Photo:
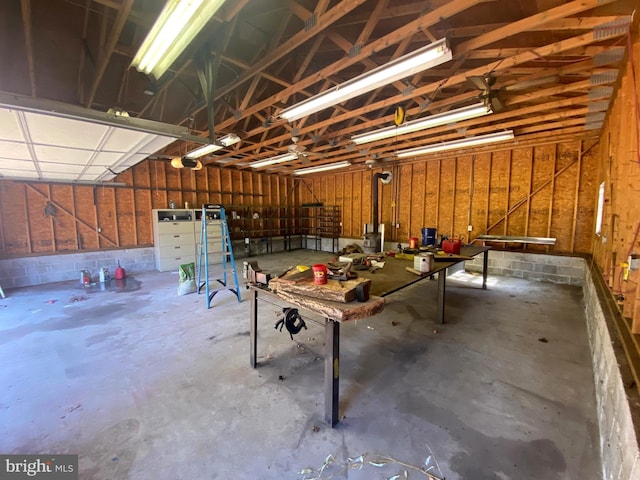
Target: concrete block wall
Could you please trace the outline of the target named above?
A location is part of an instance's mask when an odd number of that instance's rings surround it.
[[[127,273],[131,273],[155,269],[154,256],[154,251],[152,247],[96,251],[92,252],[50,255],[5,259],[0,259],[0,285],[5,289],[55,282],[73,280],[80,280],[80,272],[85,269],[90,271],[93,279],[98,280],[100,267],[108,267],[113,276],[118,260]]]
[[[597,291],[589,269],[586,268],[583,287],[589,338],[592,354],[600,435],[600,447],[602,459],[602,478],[606,480],[625,480],[640,479],[640,452],[627,396],[618,365],[611,337]]]
[[[585,263],[583,258],[566,256],[494,250],[490,250],[489,254],[488,269],[488,275],[506,276],[554,283],[581,286],[583,281],[585,269]],[[467,271],[482,272],[482,254],[472,260],[464,262]]]

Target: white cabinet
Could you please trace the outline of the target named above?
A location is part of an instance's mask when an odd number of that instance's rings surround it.
[[[153,209],[154,247],[156,268],[160,271],[178,270],[180,265],[196,261],[196,241],[194,225],[194,211],[189,209]]]

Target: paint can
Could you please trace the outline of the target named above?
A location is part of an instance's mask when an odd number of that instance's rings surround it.
[[[327,266],[324,264],[314,264],[312,267],[314,278],[314,284],[319,285],[323,285],[327,283]]]
[[[436,246],[436,241],[437,229],[435,228],[424,227],[421,231],[422,235],[422,246]]]
[[[433,253],[423,253],[414,256],[414,269],[419,271],[423,273],[433,270],[434,266],[434,257]]]

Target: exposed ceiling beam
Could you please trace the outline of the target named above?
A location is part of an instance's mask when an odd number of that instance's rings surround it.
[[[25,33],[25,43],[27,55],[28,68],[30,83],[30,90],[32,98],[36,98],[36,90],[35,67],[33,53],[32,28],[30,0],[21,0],[21,7],[24,31]]]
[[[134,0],[123,0],[122,4],[118,12],[116,20],[111,32],[108,43],[100,54],[100,60],[92,86],[91,86],[86,104],[87,108],[90,108],[93,103],[96,93],[110,60],[112,54],[119,39],[120,35],[129,15],[134,2]]]

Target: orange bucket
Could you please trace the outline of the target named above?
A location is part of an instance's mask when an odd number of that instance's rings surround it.
[[[323,285],[327,283],[327,268],[325,264],[313,264],[312,268],[314,276],[314,284]]]
[[[418,240],[420,240],[416,237],[410,237],[409,240],[409,248],[412,249],[417,249],[418,247]]]

